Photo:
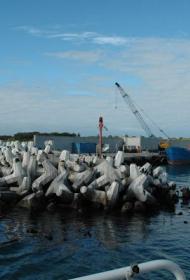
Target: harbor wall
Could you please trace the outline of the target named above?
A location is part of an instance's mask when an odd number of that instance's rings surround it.
[[[53,149],[61,151],[62,150],[67,150],[71,152],[72,152],[73,143],[94,143],[98,144],[98,137],[82,137],[78,136],[74,137],[67,136],[39,135],[34,135],[34,143],[36,147],[40,149],[44,149],[45,145],[45,141],[52,140],[53,144]],[[103,144],[108,144],[109,146],[109,152],[114,153],[118,151],[122,145],[123,143],[123,139],[119,137],[103,137]]]

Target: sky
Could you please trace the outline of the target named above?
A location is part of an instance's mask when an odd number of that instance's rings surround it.
[[[80,133],[82,135],[98,135],[98,116],[103,116],[105,125],[108,130],[104,131],[104,135],[146,135],[130,109],[114,85],[117,81],[131,97],[134,102],[162,129],[171,137],[189,137],[190,101],[190,19],[189,15],[190,7],[190,0],[32,0],[0,0],[0,134],[13,134],[17,132],[38,131],[42,132],[63,131]],[[162,136],[158,130],[145,115],[145,120],[155,136]]]

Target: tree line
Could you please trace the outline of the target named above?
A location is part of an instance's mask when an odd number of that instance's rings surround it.
[[[35,135],[39,135],[56,136],[71,136],[73,137],[80,136],[80,134],[65,132],[54,132],[46,133],[48,132],[42,133],[35,131],[33,132],[19,132],[13,135],[0,135],[0,139],[2,140],[9,141],[16,141],[14,140],[23,141],[29,141],[33,140],[33,136]]]

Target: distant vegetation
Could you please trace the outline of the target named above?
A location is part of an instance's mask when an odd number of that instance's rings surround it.
[[[59,136],[71,136],[73,137],[80,136],[80,134],[64,132],[60,133],[58,132],[42,133],[34,131],[35,132],[20,132],[13,135],[14,136],[8,135],[0,135],[0,139],[3,140],[14,140],[25,141],[29,141],[33,140],[33,136],[36,135],[41,135],[54,136],[52,135]]]

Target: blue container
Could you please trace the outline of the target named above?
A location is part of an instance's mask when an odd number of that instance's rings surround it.
[[[96,153],[96,145],[98,144],[94,143],[72,143],[72,153],[78,153],[76,154],[87,153]]]
[[[167,149],[166,148],[166,152],[168,163],[171,164],[175,165],[178,164],[190,164],[190,150],[185,148],[177,147],[171,147]]]

